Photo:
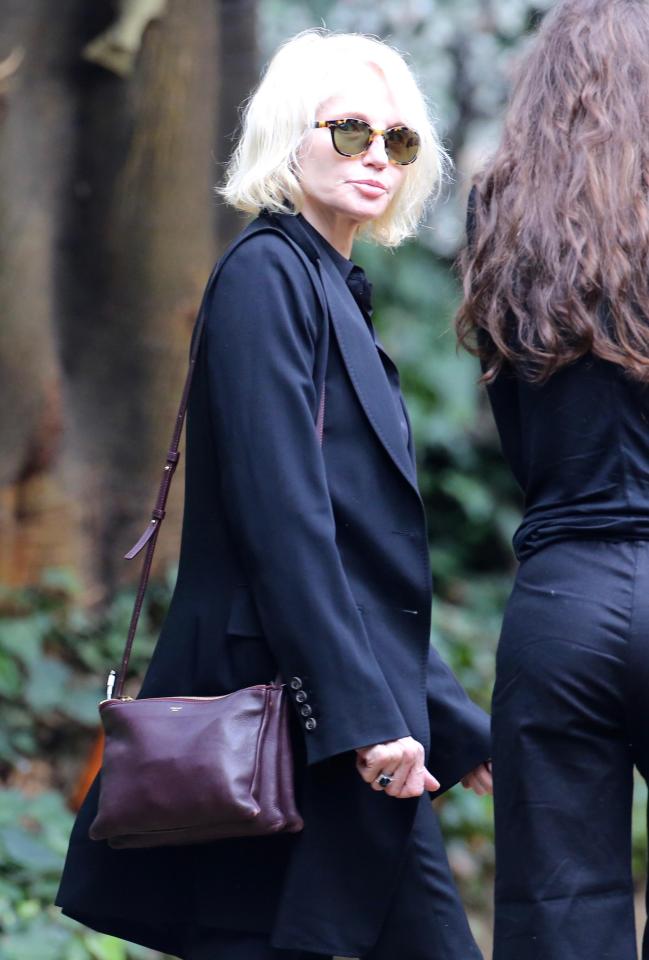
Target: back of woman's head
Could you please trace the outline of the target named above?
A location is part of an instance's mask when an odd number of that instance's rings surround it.
[[[498,150],[476,181],[475,207],[468,245],[461,258],[465,297],[456,322],[461,343],[481,355],[486,380],[492,379],[507,360],[530,379],[542,381],[563,366],[590,352],[622,366],[632,377],[649,382],[649,2],[645,0],[560,0],[546,18],[519,68]]]

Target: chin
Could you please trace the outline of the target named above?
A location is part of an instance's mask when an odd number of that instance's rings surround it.
[[[378,219],[383,215],[389,206],[389,202],[381,198],[380,201],[374,202],[370,201],[362,204],[356,204],[351,208],[347,210],[348,215],[360,225],[364,223]]]

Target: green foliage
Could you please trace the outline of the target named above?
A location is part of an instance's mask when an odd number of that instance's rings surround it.
[[[53,905],[73,819],[62,798],[70,790],[69,773],[73,752],[83,761],[98,731],[97,703],[104,694],[105,675],[120,660],[134,598],[133,590],[121,591],[107,609],[92,615],[78,604],[78,586],[65,571],[48,571],[39,586],[0,593],[0,676],[3,722],[0,738],[0,774],[7,783],[18,774],[28,789],[0,788],[0,960],[143,960],[160,956],[106,935],[95,933],[64,917]],[[142,677],[169,599],[176,571],[171,571],[166,581],[153,584],[147,598],[132,660],[133,674]],[[42,790],[41,783],[29,784],[30,760],[48,764],[52,789]]]
[[[145,960],[159,955],[108,936],[92,932],[62,916],[53,903],[72,824],[72,816],[65,806],[61,794],[50,791],[30,797],[19,790],[4,789],[0,794],[0,960]]]
[[[61,571],[51,570],[46,573],[41,585],[16,591],[0,590],[0,696],[5,702],[0,740],[0,767],[14,764],[22,757],[35,756],[57,745],[62,727],[77,734],[97,727],[97,703],[104,694],[106,673],[120,660],[135,594],[129,590],[118,595],[108,609],[94,615],[82,610],[78,603],[78,585]],[[132,661],[133,670],[138,676],[144,670],[155,641],[156,630],[167,602],[172,573],[168,582],[153,588],[144,612]]]

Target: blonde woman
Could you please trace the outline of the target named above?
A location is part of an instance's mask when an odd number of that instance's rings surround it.
[[[65,912],[90,926],[190,960],[298,960],[336,955],[374,960],[468,960],[479,955],[452,881],[430,797],[461,779],[479,793],[490,789],[488,723],[429,645],[431,585],[424,513],[417,486],[412,436],[395,366],[376,338],[371,321],[370,285],[349,257],[359,231],[390,247],[413,234],[427,199],[439,184],[445,159],[419,90],[404,60],[388,46],[369,38],[316,31],[295,37],[276,54],[250,103],[223,193],[229,203],[258,216],[224,255],[218,279],[208,291],[208,317],[189,403],[184,527],[178,581],[168,615],[141,694],[215,695],[283,675],[295,707],[293,731],[298,798],[305,825],[302,833],[154,850],[114,850],[86,836],[98,799],[95,785],[77,819],[58,899]]]

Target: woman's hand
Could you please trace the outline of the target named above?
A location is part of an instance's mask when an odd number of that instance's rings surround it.
[[[356,767],[361,776],[374,790],[384,792],[392,797],[403,798],[420,796],[425,791],[437,791],[441,785],[424,765],[424,749],[422,744],[410,737],[400,739],[357,749]],[[381,773],[391,777],[392,781],[387,787],[381,787],[377,781]]]
[[[491,765],[490,760],[482,763],[462,779],[462,784],[465,789],[473,789],[475,793],[479,796],[487,794],[493,794],[493,783]]]

